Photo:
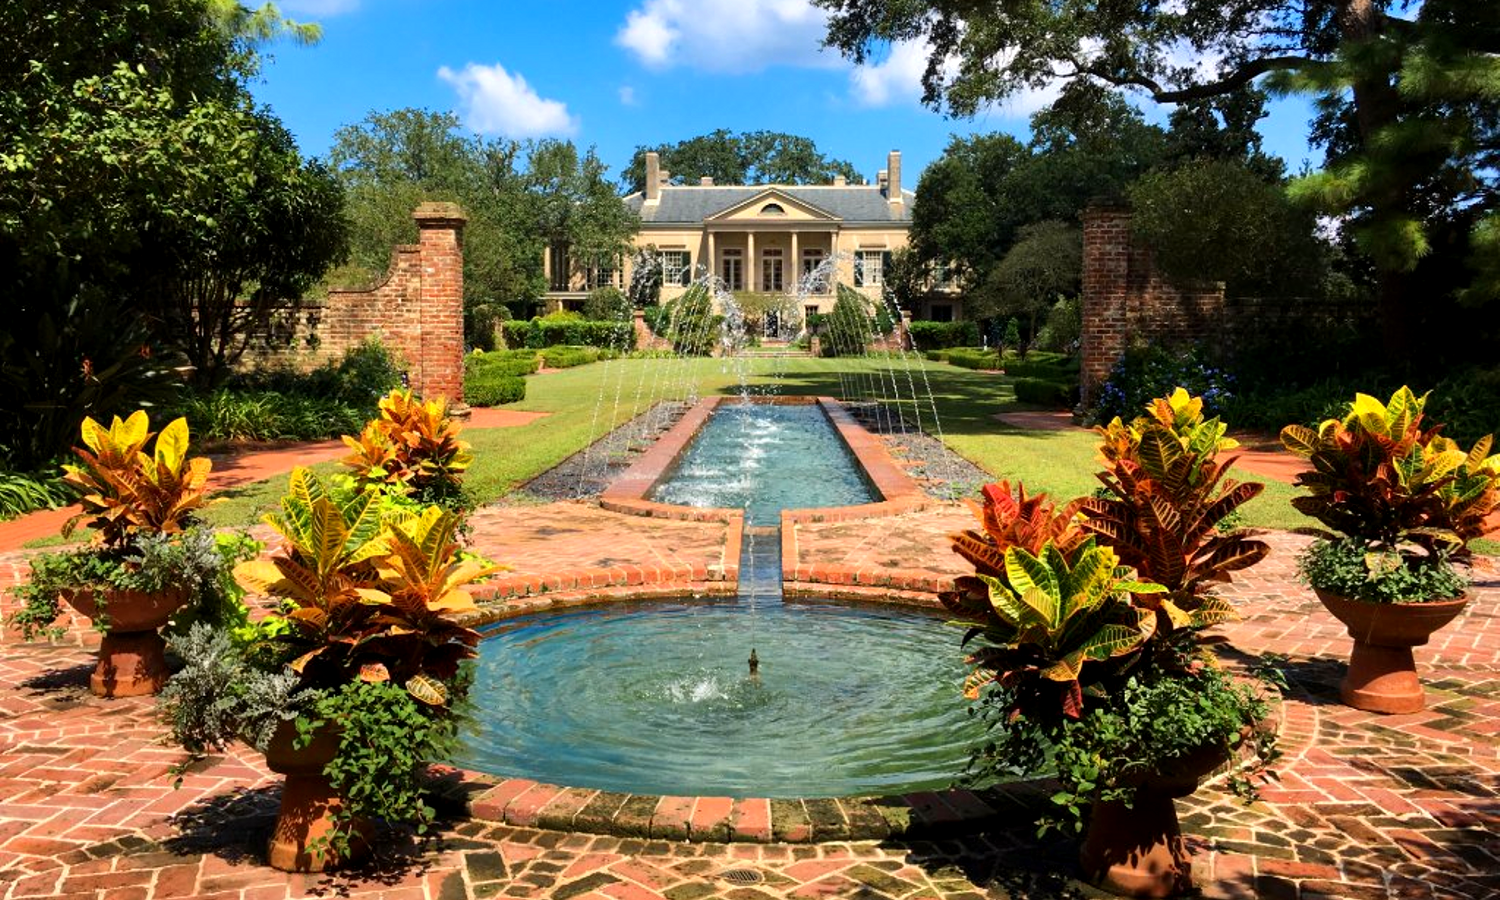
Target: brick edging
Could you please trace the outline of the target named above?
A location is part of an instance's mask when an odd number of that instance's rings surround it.
[[[1043,808],[1053,786],[1046,780],[1019,782],[979,791],[951,789],[872,798],[736,798],[633,794],[553,785],[521,778],[501,779],[464,772],[466,785],[479,791],[467,802],[471,818],[496,824],[646,839],[722,843],[821,843],[837,841],[862,841],[954,835],[982,830],[987,824],[1013,821],[1016,814]]]

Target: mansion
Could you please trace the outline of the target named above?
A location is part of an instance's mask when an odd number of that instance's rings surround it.
[[[710,177],[690,185],[674,185],[654,151],[645,155],[645,189],[622,200],[641,219],[634,241],[637,248],[655,247],[663,268],[662,303],[675,299],[703,270],[722,279],[729,291],[794,295],[805,281],[804,313],[828,313],[833,306],[835,282],[852,286],[877,302],[882,297],[883,271],[892,251],[907,246],[914,192],[902,189],[900,152],[892,151],[873,185],[849,185],[841,175],[826,185],[716,185]],[[553,246],[544,262],[549,288],[545,298],[548,308],[575,308],[592,288],[629,285],[629,261],[620,269],[587,270],[570,259],[566,247]],[[937,289],[910,312],[915,318],[953,320],[958,301],[952,292]],[[806,278],[832,257],[837,260],[828,278]]]

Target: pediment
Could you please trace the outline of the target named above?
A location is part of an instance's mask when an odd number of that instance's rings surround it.
[[[840,217],[778,189],[768,188],[705,218],[705,223],[750,221],[768,223],[783,221],[818,221],[835,222],[840,221]]]

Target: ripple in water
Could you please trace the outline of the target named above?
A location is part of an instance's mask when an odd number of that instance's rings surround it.
[[[482,643],[474,691],[481,733],[471,741],[463,764],[481,771],[591,788],[646,793],[789,797],[885,794],[948,786],[963,769],[969,747],[980,735],[960,691],[964,670],[957,632],[937,618],[908,611],[811,603],[751,607],[736,603],[630,604],[508,622]],[[762,661],[759,680],[749,677],[746,662],[752,643]]]

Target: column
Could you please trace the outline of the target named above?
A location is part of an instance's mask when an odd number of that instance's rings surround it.
[[[794,228],[790,233],[790,261],[788,265],[788,270],[783,274],[785,286],[796,286],[800,283],[801,269],[799,246],[799,232]]]
[[[746,258],[745,263],[746,267],[745,280],[746,290],[753,292],[758,290],[758,276],[757,272],[758,266],[755,251],[755,231],[746,231]]]
[[[706,234],[706,238],[707,258],[706,262],[707,272],[709,276],[714,276],[717,272],[716,240],[714,231],[708,230]]]

